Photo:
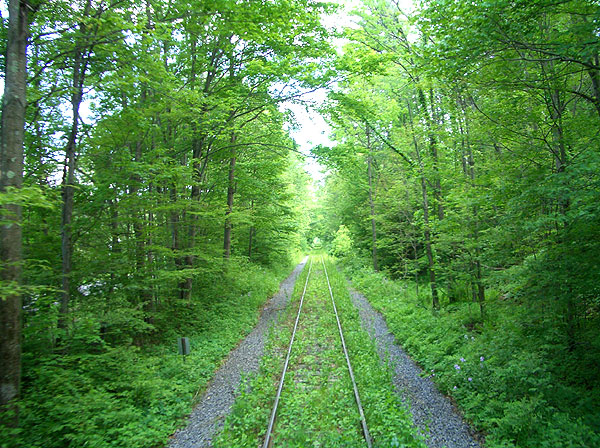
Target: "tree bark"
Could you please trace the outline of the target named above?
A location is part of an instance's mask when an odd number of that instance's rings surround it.
[[[418,97],[425,119],[429,144],[429,150],[433,163],[434,178],[433,183],[435,187],[433,192],[434,200],[433,209],[436,213],[439,221],[443,220],[445,215],[442,198],[442,191],[441,182],[438,165],[438,160],[437,139],[434,130],[434,120],[430,113],[425,95],[422,89],[418,87]],[[431,108],[433,109],[433,104],[431,104]],[[430,90],[431,97],[433,95]]]
[[[475,247],[475,260],[473,264],[473,275],[475,279],[472,289],[473,300],[479,304],[480,310],[480,316],[482,320],[485,319],[486,312],[485,299],[485,289],[482,278],[481,259],[481,246],[479,240],[479,228],[480,224],[479,215],[479,207],[475,204],[472,209],[473,219],[473,231],[472,235]],[[470,185],[472,189],[476,188],[475,162],[471,145],[470,132],[466,106],[462,98],[459,98],[464,120],[464,130],[461,124],[459,129],[462,139],[463,153],[467,161],[468,170],[467,171],[470,181]]]
[[[371,222],[372,248],[372,260],[374,271],[378,272],[377,244],[377,233],[375,215],[375,210],[373,194],[373,185],[372,162],[372,150],[371,145],[369,128],[367,127],[366,131],[367,141],[367,145],[369,153],[367,159],[368,176],[369,194],[369,199]]]
[[[407,101],[410,122],[412,133],[412,137],[419,166],[420,179],[422,198],[422,205],[424,224],[424,235],[426,254],[428,261],[428,266],[430,285],[432,296],[432,306],[434,310],[439,310],[440,307],[436,281],[435,262],[433,255],[431,236],[429,213],[429,206],[427,188],[427,181],[425,175],[423,162],[413,126],[413,122],[412,109],[409,102]]]
[[[0,279],[9,286],[11,292],[0,298],[0,424],[15,427],[18,423],[18,408],[15,401],[19,398],[21,370],[21,339],[22,325],[21,321],[22,299],[20,291],[22,255],[21,205],[15,203],[5,205],[2,213],[4,219],[9,219],[14,222],[2,225],[0,230],[1,240],[0,252],[1,260]],[[0,191],[4,193],[9,189],[21,189],[23,178],[23,153],[26,100],[26,59],[28,28],[28,10],[29,6],[27,1],[9,0],[9,24],[7,37],[5,87],[2,108]]]
[[[255,228],[252,224],[249,230],[248,251],[248,260],[251,260],[252,258],[253,244],[253,240],[255,232]],[[252,200],[251,203],[250,209],[253,210],[254,208],[254,200]]]
[[[77,149],[77,142],[79,127],[79,111],[83,96],[83,90],[88,61],[84,56],[85,46],[81,42],[77,42],[73,59],[73,71],[71,101],[72,111],[72,123],[65,151],[65,161],[63,170],[62,191],[61,249],[62,257],[62,292],[58,324],[59,328],[66,328],[66,320],[71,299],[71,281],[73,244],[72,239],[72,222],[74,202],[74,192]],[[79,35],[82,40],[87,38],[87,26],[82,22],[79,26]],[[83,16],[87,19],[91,9],[91,0],[87,0]]]
[[[563,113],[565,108],[565,104],[558,89],[551,85],[548,107],[550,115],[552,119],[552,131],[553,155],[555,167],[557,173],[563,173],[566,169],[568,162],[563,122]],[[570,352],[576,348],[577,338],[576,332],[577,328],[577,315],[576,304],[573,296],[571,283],[567,282],[561,282],[560,288],[565,299],[566,303],[565,317],[566,321],[566,333],[568,348]],[[563,244],[564,231],[568,225],[566,220],[561,221],[556,218],[555,223],[557,238],[557,244]],[[569,198],[557,198],[558,208],[560,217],[564,218],[570,207],[570,203]],[[542,69],[550,74],[550,80],[554,79],[554,64],[552,61],[547,63],[542,63]]]
[[[235,147],[232,146],[230,160],[228,178],[227,201],[227,208],[224,229],[224,257],[226,260],[230,258],[231,248],[231,230],[232,232],[231,214],[233,211],[233,205],[235,189],[235,176],[236,154]],[[234,132],[232,132],[230,141],[232,145],[234,145],[236,140],[236,136]]]
[[[255,227],[253,226],[251,226],[249,232],[248,252],[248,260],[252,260],[253,240],[255,232]]]

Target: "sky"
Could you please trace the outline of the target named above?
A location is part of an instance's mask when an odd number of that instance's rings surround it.
[[[282,104],[281,109],[291,111],[294,115],[296,122],[297,128],[290,131],[291,136],[297,144],[301,152],[306,155],[309,155],[312,148],[319,145],[330,146],[334,144],[331,138],[331,129],[323,117],[315,109],[326,100],[327,92],[324,88],[304,95],[304,98],[314,104],[314,107],[291,103],[286,103]],[[316,180],[320,180],[324,178],[323,168],[313,157],[306,157],[305,167],[308,173]]]
[[[312,148],[319,145],[330,146],[335,144],[331,139],[332,130],[323,117],[317,110],[326,101],[328,89],[322,88],[304,95],[302,99],[304,104],[298,104],[287,102],[281,105],[280,110],[293,112],[296,123],[296,127],[289,132],[298,145],[301,152],[308,156]],[[360,0],[337,0],[342,7],[339,12],[332,16],[323,17],[323,24],[331,28],[352,26],[354,22],[349,12],[361,4]],[[325,177],[325,168],[312,157],[306,157],[305,168],[314,180],[319,181]],[[344,42],[340,41],[336,45],[341,52]],[[305,104],[313,104],[308,106]]]

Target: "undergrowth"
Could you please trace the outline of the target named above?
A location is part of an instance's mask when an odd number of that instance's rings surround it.
[[[155,331],[152,342],[109,343],[94,321],[89,323],[89,332],[80,334],[78,346],[71,345],[67,353],[44,352],[37,347],[26,347],[24,358],[23,397],[21,401],[19,434],[15,439],[0,433],[0,447],[52,448],[65,447],[98,447],[148,448],[162,446],[192,408],[194,402],[224,358],[255,325],[262,305],[277,289],[280,280],[289,273],[289,268],[268,270],[249,264],[231,267],[226,277],[203,288],[200,295],[189,302],[166,304],[154,325]],[[178,353],[176,337],[190,337],[191,353],[185,360]],[[31,333],[35,328],[25,328]]]
[[[397,340],[434,380],[442,391],[455,399],[467,418],[486,434],[486,447],[600,447],[600,408],[600,389],[597,385],[583,384],[577,380],[584,376],[556,329],[549,325],[544,325],[544,315],[535,313],[496,294],[487,303],[487,315],[485,321],[480,321],[478,305],[470,302],[460,302],[444,305],[441,311],[434,313],[430,310],[431,297],[422,287],[418,297],[413,282],[388,280],[382,273],[373,273],[371,269],[355,267],[346,271],[355,285],[384,316],[391,331]]]

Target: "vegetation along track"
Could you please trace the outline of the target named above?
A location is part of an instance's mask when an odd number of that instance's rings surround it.
[[[316,446],[331,447],[424,446],[411,426],[410,417],[394,392],[388,370],[379,361],[374,343],[361,328],[358,313],[352,305],[344,282],[330,262],[322,258],[314,263],[311,256],[311,262],[296,287],[292,305],[288,308],[285,322],[276,329],[272,335],[258,376],[253,379],[237,401],[221,435],[215,442],[215,446],[232,447],[253,446],[297,447]]]

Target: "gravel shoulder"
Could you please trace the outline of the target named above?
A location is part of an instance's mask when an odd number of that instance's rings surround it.
[[[254,329],[229,355],[223,364],[218,370],[195,408],[189,417],[189,422],[187,426],[175,432],[169,443],[169,448],[197,448],[210,447],[213,438],[222,427],[226,416],[228,415],[238,393],[241,380],[243,376],[257,372],[269,330],[279,317],[290,301],[296,280],[303,268],[308,258],[307,256],[280,285],[280,289],[267,303],[261,313],[258,324]]]
[[[424,436],[427,444],[431,448],[480,448],[481,446],[473,436],[474,432],[464,420],[450,400],[438,391],[434,383],[428,378],[422,376],[423,372],[396,342],[394,336],[390,332],[383,316],[374,310],[366,298],[358,292],[350,289],[353,303],[359,311],[363,327],[367,330],[371,337],[375,339],[380,357],[389,360],[390,365],[394,372],[393,379],[396,389],[402,396],[403,400],[409,404],[413,417],[413,421]]]

